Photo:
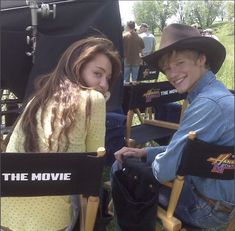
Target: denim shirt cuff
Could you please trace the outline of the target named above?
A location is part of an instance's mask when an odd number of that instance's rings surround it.
[[[161,146],[157,147],[148,147],[144,149],[147,151],[147,158],[146,162],[150,164],[153,162],[157,154],[158,155],[160,153],[164,152],[166,150],[167,146]]]

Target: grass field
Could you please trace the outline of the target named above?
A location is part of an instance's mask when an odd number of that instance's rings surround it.
[[[215,24],[213,27],[214,31],[215,29],[215,34],[219,39],[221,43],[225,46],[227,54],[226,57],[225,61],[221,69],[220,70],[217,75],[218,79],[222,81],[229,89],[234,89],[234,24],[232,23],[221,23],[219,24]]]

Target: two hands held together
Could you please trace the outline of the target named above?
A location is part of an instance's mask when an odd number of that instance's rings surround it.
[[[121,163],[123,159],[123,157],[135,157],[139,158],[146,157],[147,155],[147,153],[145,149],[143,148],[141,149],[137,148],[123,147],[123,148],[114,153],[116,160],[120,161]]]

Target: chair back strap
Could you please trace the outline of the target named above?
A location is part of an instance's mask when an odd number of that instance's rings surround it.
[[[95,196],[99,195],[99,188],[101,181],[104,157],[97,157],[95,152],[89,153],[3,153],[0,155],[1,159],[1,196],[34,196],[57,195],[85,194]]]
[[[230,180],[234,179],[235,162],[234,157],[234,146],[224,146],[211,144],[198,139],[193,140],[188,140],[183,151],[183,154],[177,175],[190,175],[211,178]]]
[[[144,62],[143,65],[140,65],[137,78],[137,81],[155,80],[158,80],[159,75],[159,71],[156,67],[152,67],[148,65],[148,64]]]
[[[174,102],[181,100],[186,98],[186,94],[179,94],[173,85],[172,85],[167,81],[163,82],[145,83],[141,83],[131,86],[130,92],[130,96],[129,109],[139,108],[144,107],[149,107],[167,103]]]

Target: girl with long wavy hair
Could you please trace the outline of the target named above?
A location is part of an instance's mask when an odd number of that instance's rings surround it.
[[[36,85],[36,91],[30,99],[14,129],[5,152],[41,152],[47,154],[50,152],[91,152],[96,151],[98,147],[104,146],[105,134],[105,109],[106,101],[110,95],[109,88],[120,76],[121,72],[121,64],[119,54],[110,40],[105,38],[95,37],[90,37],[77,41],[68,47],[61,57],[57,65],[52,72],[38,78]],[[2,198],[1,203],[1,221],[2,229],[17,231],[35,231],[42,230],[46,231],[71,230],[76,217],[77,198],[70,196],[47,196],[43,197],[20,197]]]

